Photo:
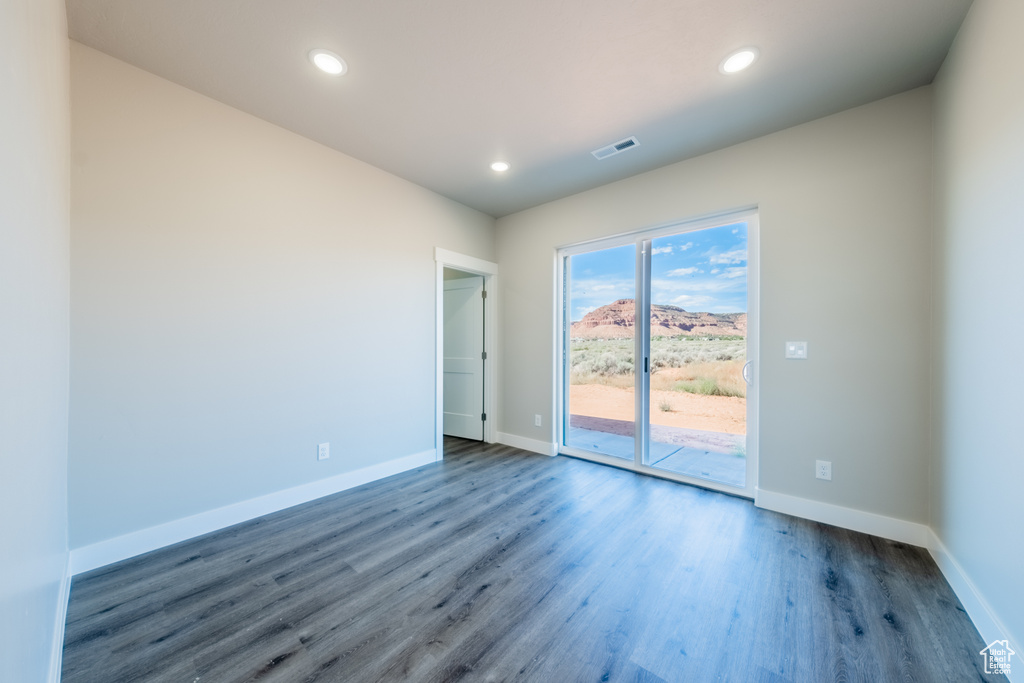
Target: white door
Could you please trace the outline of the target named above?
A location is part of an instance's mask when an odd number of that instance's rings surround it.
[[[444,407],[443,434],[477,440],[484,439],[484,279],[480,275],[463,278],[445,281],[443,307],[444,324],[443,347],[443,403]]]

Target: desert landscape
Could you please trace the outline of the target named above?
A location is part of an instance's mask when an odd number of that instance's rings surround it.
[[[689,312],[675,306],[651,305],[651,424],[739,435],[746,434],[746,385],[742,378],[742,369],[746,359],[746,313],[717,314],[704,312]],[[622,299],[593,310],[570,327],[570,372],[569,402],[571,414],[617,420],[634,420],[634,347],[635,306],[632,299]]]

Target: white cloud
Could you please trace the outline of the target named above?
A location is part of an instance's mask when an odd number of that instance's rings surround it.
[[[672,303],[684,308],[688,308],[699,307],[714,301],[712,297],[701,295],[687,295],[680,295],[672,299]]]
[[[699,268],[695,267],[686,267],[672,270],[667,273],[667,276],[672,277],[681,277],[698,273],[703,272]]]
[[[732,279],[734,278],[745,277],[746,273],[746,267],[730,267],[725,269],[725,272],[720,275],[721,278],[725,278]]]
[[[572,278],[571,287],[574,296],[586,296],[595,295],[598,293],[631,291],[635,287],[633,280],[604,278]],[[600,294],[604,297],[608,294]]]
[[[679,249],[681,251],[685,251],[695,246],[693,242],[689,242],[684,245],[680,246]]]
[[[747,259],[747,250],[744,248],[739,248],[717,254],[709,252],[704,255],[708,257],[711,264],[722,265],[726,265],[744,263]]]
[[[652,249],[652,255],[672,253],[673,251],[673,246],[669,245],[664,247],[656,247]]]
[[[584,307],[592,307],[588,310],[608,304],[620,299],[635,298],[635,285],[633,280],[622,279],[588,278],[580,279],[572,278],[571,287],[572,310],[574,315]]]
[[[577,308],[577,312],[578,318],[582,318],[590,312],[594,311],[598,307],[590,306],[582,307]]]
[[[711,274],[717,274],[721,272],[720,269],[716,268],[710,271]]]
[[[652,280],[652,290],[664,295],[660,298],[669,298],[663,293],[690,292],[706,292],[710,293],[727,292],[742,292],[746,286],[741,282],[724,278],[692,278],[688,279],[658,279]]]

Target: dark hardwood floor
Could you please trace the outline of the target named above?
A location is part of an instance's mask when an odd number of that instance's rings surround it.
[[[74,578],[64,647],[64,683],[146,681],[185,683],[261,681],[538,681],[542,682],[657,681],[1005,681],[981,672],[983,642],[925,550],[757,509],[748,501],[564,457],[548,458],[501,446],[447,439],[445,461],[299,506]]]

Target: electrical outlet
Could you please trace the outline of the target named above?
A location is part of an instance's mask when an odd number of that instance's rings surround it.
[[[317,460],[324,460],[329,459],[329,443],[322,443],[318,445]]]
[[[539,414],[535,414],[534,423],[535,427],[541,427],[542,425],[542,416]]]
[[[815,474],[816,478],[830,481],[832,478],[832,465],[831,461],[816,460]]]

